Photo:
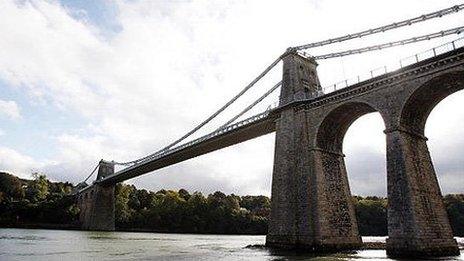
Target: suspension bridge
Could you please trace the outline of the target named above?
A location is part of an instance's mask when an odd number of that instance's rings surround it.
[[[342,148],[342,141],[348,127],[358,118],[367,113],[379,112],[384,120],[387,143],[388,229],[387,253],[391,256],[439,256],[460,254],[443,206],[440,189],[428,150],[424,133],[425,123],[430,112],[442,99],[455,92],[464,88],[464,38],[458,38],[450,42],[400,60],[395,67],[383,67],[338,83],[325,86],[321,86],[317,73],[317,61],[391,48],[447,36],[460,34],[464,30],[462,26],[400,40],[343,51],[317,55],[309,55],[310,49],[365,37],[458,13],[464,8],[462,4],[387,25],[335,38],[289,48],[228,102],[186,134],[154,153],[129,162],[101,161],[92,172],[79,186],[77,193],[82,229],[99,230],[114,230],[114,184],[214,151],[276,131],[276,140],[272,187],[272,200],[270,221],[266,244],[271,247],[300,248],[312,251],[321,251],[359,248],[361,243],[349,187]],[[281,62],[283,66],[283,77],[261,96],[213,131],[191,141],[185,141],[215,119],[258,83],[275,67]],[[280,89],[279,100],[257,114],[247,117],[243,117]],[[90,186],[86,183],[95,173],[97,177]],[[123,167],[115,172],[116,165]]]

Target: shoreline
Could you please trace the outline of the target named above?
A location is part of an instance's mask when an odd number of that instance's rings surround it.
[[[40,223],[23,223],[19,224],[3,226],[0,226],[0,229],[41,229],[60,230],[83,231],[91,231],[89,230],[84,230],[79,227],[81,226],[70,224],[62,224]],[[201,232],[193,232],[171,231],[155,230],[135,228],[130,229],[124,228],[118,228],[113,231],[101,231],[104,232],[110,232],[147,233],[173,234],[186,234],[209,235],[226,235],[249,236],[265,236],[265,234],[247,234],[243,233],[239,234],[240,233],[232,234],[217,233]]]
[[[0,229],[47,229],[52,230],[75,231],[90,231],[88,230],[82,230],[79,226],[72,224],[61,224],[39,223],[23,223],[7,226],[0,226]],[[228,234],[212,233],[190,232],[182,232],[166,231],[143,229],[134,228],[132,229],[117,229],[113,231],[100,231],[103,232],[116,232],[139,233],[149,233],[172,234],[199,235],[238,236],[267,236],[264,234]],[[376,242],[362,242],[362,246],[358,250],[386,250],[386,242],[374,241]],[[249,245],[245,248],[266,248],[266,245]],[[464,250],[464,244],[459,242],[458,243],[459,250]],[[361,236],[364,237],[387,237],[385,236]]]

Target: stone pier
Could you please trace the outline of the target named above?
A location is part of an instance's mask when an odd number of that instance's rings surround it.
[[[100,185],[96,183],[80,193],[78,196],[78,205],[80,209],[80,213],[79,220],[81,224],[81,228],[84,230],[115,231],[115,210],[114,185]],[[109,175],[114,173],[114,165],[110,162],[101,161],[98,170],[97,181]]]
[[[393,257],[426,257],[459,255],[459,250],[450,226],[436,175],[426,143],[426,138],[422,135],[411,130],[400,128],[387,130],[388,194],[388,225],[389,237],[387,241],[387,255]]]
[[[280,117],[276,123],[276,142],[272,186],[271,213],[268,234],[266,238],[266,246],[291,249],[301,249],[309,251],[331,251],[358,248],[361,244],[361,239],[359,235],[342,154],[317,148],[315,142],[316,132],[311,114],[302,109],[290,108],[281,112]],[[281,106],[293,101],[310,98],[321,90],[317,74],[315,61],[300,56],[295,53],[289,52],[283,58],[283,78],[280,101]]]

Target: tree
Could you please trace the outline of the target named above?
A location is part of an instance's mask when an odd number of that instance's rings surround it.
[[[355,207],[359,230],[360,234],[366,236],[383,236],[387,235],[387,201],[385,198],[373,197],[368,197],[364,198],[360,197],[355,197],[353,198],[355,205]]]
[[[188,191],[184,189],[180,189],[178,192],[179,196],[183,198],[186,201],[188,201],[190,197],[190,195]]]
[[[139,190],[133,185],[117,184],[115,189],[116,227],[120,229],[143,229],[161,232],[207,233],[250,234],[266,234],[270,209],[270,199],[265,196],[247,196],[227,195],[218,191],[206,197],[200,192],[189,193],[186,189],[175,190],[161,190],[155,193],[143,189]],[[29,181],[20,179],[10,174],[0,173],[0,226],[13,226],[46,223],[77,225],[79,210],[77,206],[75,197],[69,193],[72,185],[68,183],[49,182],[43,174],[34,173],[34,180]],[[387,199],[379,197],[353,197],[359,227],[360,235],[385,236],[387,232]],[[443,198],[453,231],[456,236],[464,236],[464,195],[448,195]]]
[[[139,208],[142,209],[147,209],[151,206],[150,205],[152,198],[151,194],[148,191],[144,189],[140,190],[136,190],[136,195],[139,202]]]
[[[188,215],[190,224],[189,224],[191,232],[202,232],[208,230],[207,226],[208,224],[207,218],[208,212],[208,203],[206,199],[201,192],[194,192],[190,197],[187,202],[187,207],[186,214]]]
[[[27,198],[33,202],[37,202],[45,200],[49,193],[49,184],[46,175],[35,172],[32,175],[34,179],[34,180],[30,181],[28,185],[27,184],[26,194]]]
[[[444,201],[448,215],[454,235],[457,236],[464,236],[464,195],[462,194],[458,194],[454,195],[448,195],[444,197]]]
[[[24,198],[25,194],[23,186],[23,182],[17,177],[7,173],[0,172],[0,193],[2,194],[2,198],[5,200],[9,200],[13,199],[15,200],[19,200]]]
[[[116,185],[115,190],[115,212],[116,222],[124,224],[124,223],[128,223],[131,220],[133,212],[130,208],[129,205],[129,198],[133,189],[133,187],[119,183],[119,184]]]
[[[269,198],[265,196],[245,196],[241,197],[241,207],[242,207],[248,210],[257,215],[261,216],[268,217],[270,213],[270,198]]]

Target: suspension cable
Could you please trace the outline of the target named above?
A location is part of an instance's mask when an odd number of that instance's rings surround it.
[[[120,163],[121,162],[115,162],[116,165],[132,165],[150,158],[160,154],[164,152],[190,136],[201,128],[217,116],[232,104],[251,88],[273,68],[282,60],[282,56],[280,56],[271,64],[259,75],[249,84],[230,100],[218,110],[209,117],[194,128],[186,134],[181,137],[168,145],[162,149],[156,152],[142,158],[132,161]]]
[[[357,38],[359,38],[391,30],[421,22],[435,18],[439,18],[451,14],[456,13],[464,9],[464,4],[460,4],[444,9],[434,12],[426,14],[410,19],[405,20],[398,22],[363,31],[356,33],[321,41],[299,46],[293,47],[292,50],[300,50],[318,47],[331,44],[345,41]]]
[[[366,52],[384,49],[394,47],[396,46],[409,44],[418,42],[442,37],[454,34],[458,34],[464,31],[464,26],[451,29],[430,34],[420,36],[402,40],[376,45],[355,49],[348,50],[340,52],[325,54],[312,57],[317,60],[326,59],[345,56],[349,55],[358,54]]]
[[[436,18],[455,13],[464,9],[464,4],[461,4],[441,10],[387,25],[339,37],[290,48],[290,50],[300,50],[318,47],[338,42],[345,41],[370,35],[398,28]],[[281,61],[282,56],[280,56],[249,84],[218,110],[186,134],[163,148],[147,156],[128,162],[113,162],[117,165],[132,165],[153,157],[162,153],[186,139],[212,120],[221,113],[238,99],[252,87]],[[350,50],[342,52],[316,56],[315,59],[325,59],[366,52],[376,50],[427,40],[452,34],[460,33],[464,27],[461,27],[436,33],[394,42],[373,46]],[[267,93],[259,99],[226,123],[221,128],[229,124],[245,113],[271,93]],[[275,90],[281,82],[270,90],[271,92]],[[90,176],[86,180],[93,174],[94,170]]]
[[[247,112],[255,106],[272,93],[279,87],[281,86],[282,82],[280,81],[270,89],[264,94],[256,100],[246,108],[227,122],[217,129],[218,130],[227,126],[231,123],[232,123],[237,119]]]
[[[96,171],[98,168],[100,164],[101,163],[98,163],[91,173],[90,172],[90,176],[89,174],[86,179],[80,183],[85,183]]]

